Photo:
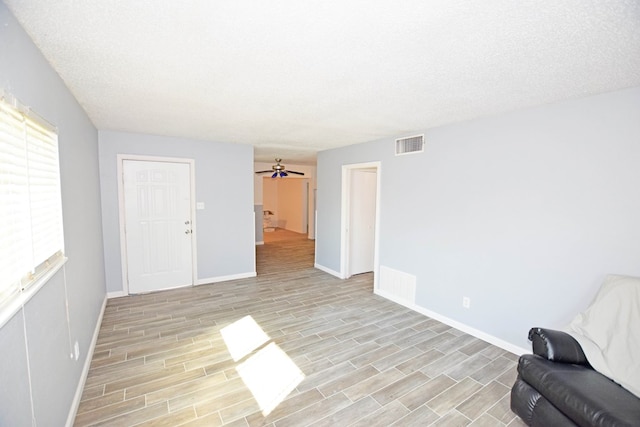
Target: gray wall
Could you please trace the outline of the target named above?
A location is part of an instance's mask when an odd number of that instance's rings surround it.
[[[318,157],[318,230],[316,263],[340,272],[340,240],[341,165],[381,160],[380,265],[417,275],[416,305],[521,348],[529,348],[526,333],[531,326],[561,327],[588,305],[606,274],[614,273],[640,276],[640,190],[640,119],[640,87],[427,130],[425,153],[394,157],[394,141],[389,139],[322,152]],[[471,309],[462,308],[462,296],[471,297]]]
[[[3,3],[0,4],[0,86],[49,121],[58,127],[65,248],[68,262],[0,330],[0,425],[19,426],[32,424],[32,410],[37,426],[63,426],[70,412],[100,315],[106,292],[104,274],[98,166],[98,140],[97,131],[59,77],[52,69]],[[68,357],[77,339],[80,349],[80,357],[77,361]],[[26,373],[30,370],[31,384]]]
[[[205,210],[196,210],[198,280],[216,279],[230,276],[255,274],[255,257],[253,187],[253,147],[248,145],[232,144],[111,131],[99,131],[99,142],[103,231],[107,285],[108,292],[123,292],[120,246],[119,212],[117,188],[117,154],[126,154],[186,158],[195,159],[196,201],[205,203]]]

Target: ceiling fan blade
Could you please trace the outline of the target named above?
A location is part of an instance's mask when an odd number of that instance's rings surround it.
[[[257,171],[255,172],[256,174],[263,173],[271,173],[274,171],[272,170],[265,170],[261,171]]]
[[[288,170],[285,172],[292,174],[300,175],[304,175],[304,173],[295,171]]]

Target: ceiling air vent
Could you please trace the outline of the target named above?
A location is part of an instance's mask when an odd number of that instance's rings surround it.
[[[417,136],[408,137],[406,138],[396,139],[396,149],[395,151],[396,155],[401,155],[406,154],[424,152],[424,135],[419,135]]]

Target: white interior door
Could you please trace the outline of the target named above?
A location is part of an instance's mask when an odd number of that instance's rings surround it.
[[[348,276],[373,271],[374,267],[376,210],[377,175],[376,169],[353,169],[350,175],[349,202],[349,243]]]
[[[140,293],[192,285],[193,281],[193,270],[191,200],[191,164],[157,161],[123,160],[122,169],[123,179],[126,252],[126,271],[129,293]]]

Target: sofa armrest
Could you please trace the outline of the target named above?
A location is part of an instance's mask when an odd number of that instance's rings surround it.
[[[550,361],[590,366],[584,353],[579,343],[570,335],[566,332],[541,328],[532,328],[529,332],[529,339],[532,343],[533,353]]]

